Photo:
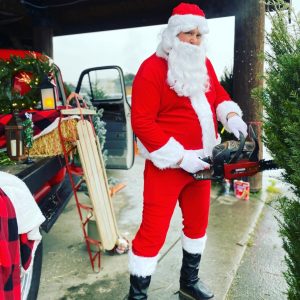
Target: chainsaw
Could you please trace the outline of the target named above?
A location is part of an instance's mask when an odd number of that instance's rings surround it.
[[[229,140],[214,147],[212,153],[212,157],[208,157],[201,159],[203,160],[211,165],[211,168],[207,170],[203,170],[193,174],[193,177],[197,180],[208,180],[221,181],[224,179],[236,179],[255,175],[256,173],[273,169],[278,169],[278,167],[274,160],[259,160],[259,144],[253,129],[250,124],[249,130],[250,141],[246,141],[246,139],[240,131],[240,137],[239,141],[233,140]]]

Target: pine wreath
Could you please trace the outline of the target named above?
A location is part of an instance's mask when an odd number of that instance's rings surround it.
[[[44,55],[38,55],[34,52],[30,52],[23,57],[11,55],[9,60],[0,59],[0,114],[10,113],[13,110],[34,109],[40,104],[41,98],[39,87],[45,76],[52,77],[55,71],[54,64],[50,62],[48,57]],[[15,89],[15,82],[20,85],[21,84],[26,87],[26,92]]]

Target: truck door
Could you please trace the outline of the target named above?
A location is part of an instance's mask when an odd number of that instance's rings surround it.
[[[102,67],[91,68],[84,70],[81,74],[76,88],[76,92],[89,99],[95,108],[104,110],[102,120],[106,123],[105,127],[107,131],[104,146],[104,151],[107,151],[108,160],[106,162],[106,168],[111,169],[128,169],[133,165],[134,159],[134,137],[131,126],[130,117],[130,106],[127,100],[122,69],[117,66],[106,66]]]

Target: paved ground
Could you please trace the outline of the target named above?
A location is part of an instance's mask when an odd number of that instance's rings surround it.
[[[282,241],[278,234],[278,224],[274,217],[279,215],[271,205],[265,205],[255,230],[248,243],[248,246],[242,259],[241,263],[228,294],[227,300],[250,300],[254,299],[261,300],[265,300],[269,299],[276,300],[281,300],[288,299],[284,293],[287,287],[282,273],[285,269],[285,265],[283,259],[284,255],[284,251],[282,248]]]
[[[50,233],[44,236],[44,252],[42,278],[38,300],[75,299],[81,299],[122,300],[127,293],[128,289],[127,255],[111,256],[103,254],[101,258],[101,273],[93,273],[83,240],[82,233],[74,200],[72,199]],[[265,193],[257,194],[252,194],[249,201],[238,200],[232,195],[219,195],[219,186],[212,191],[210,221],[208,231],[208,241],[201,265],[200,276],[212,289],[215,293],[215,299],[221,300],[225,298],[234,278],[246,249],[248,241],[264,206]],[[177,294],[181,256],[181,247],[179,239],[181,227],[181,211],[177,208],[174,213],[166,242],[161,252],[162,258],[153,277],[149,291],[149,300],[166,299],[179,299]],[[128,186],[113,198],[119,229],[122,235],[128,239],[132,239],[140,223],[142,207],[142,182],[143,160],[138,156],[134,166],[130,171],[118,171],[110,172],[110,176],[117,178]],[[81,196],[83,201],[88,201],[88,198],[83,192]],[[242,297],[233,299],[247,299]]]

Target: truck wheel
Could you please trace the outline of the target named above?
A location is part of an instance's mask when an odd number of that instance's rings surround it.
[[[33,264],[31,271],[21,276],[21,284],[22,300],[36,300],[37,298],[40,281],[41,272],[42,264],[42,258],[43,250],[42,241],[41,241],[38,246],[35,253]]]

